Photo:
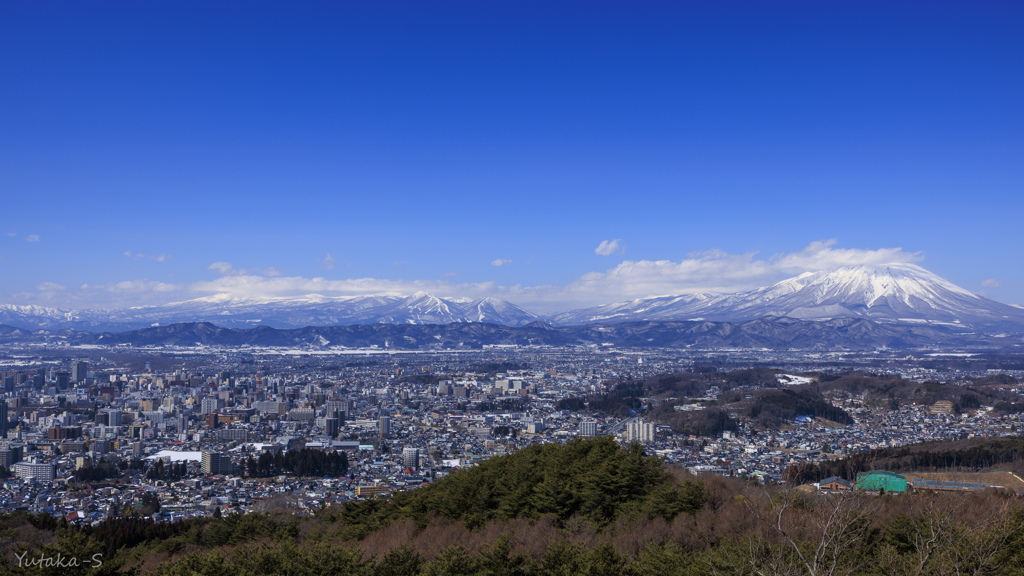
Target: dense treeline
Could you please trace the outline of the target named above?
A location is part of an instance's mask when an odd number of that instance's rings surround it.
[[[854,420],[848,413],[825,400],[819,392],[808,390],[796,391],[788,389],[782,389],[761,395],[751,408],[747,415],[761,427],[773,427],[785,422],[790,422],[799,416],[812,416],[829,420],[846,425],[854,424]]]
[[[299,450],[277,451],[273,453],[265,451],[256,459],[250,455],[243,461],[243,473],[257,477],[264,477],[281,474],[286,474],[296,476],[317,476],[336,477],[345,476],[348,472],[348,462],[347,455],[340,451],[328,451],[303,448]]]
[[[804,463],[788,467],[784,473],[784,478],[788,483],[799,484],[814,482],[832,476],[837,476],[850,480],[855,479],[857,473],[877,469],[882,469],[895,472],[912,471],[935,471],[958,470],[974,471],[998,465],[1021,461],[1024,457],[1024,436],[981,440],[977,445],[965,447],[952,447],[947,443],[937,443],[878,449],[849,456],[841,459],[816,463]]]
[[[664,404],[651,411],[650,418],[660,423],[670,426],[679,434],[712,437],[718,436],[725,431],[734,431],[738,429],[737,420],[721,409],[713,408],[697,411],[677,411],[670,405]]]
[[[183,461],[178,463],[173,463],[165,465],[163,459],[159,459],[147,470],[146,477],[151,480],[180,480],[188,475],[187,463]]]
[[[391,499],[347,503],[336,510],[332,508],[324,512],[346,525],[346,535],[359,538],[387,524],[410,518],[419,526],[425,526],[433,516],[462,521],[469,527],[479,526],[488,520],[535,519],[548,515],[561,525],[577,516],[597,527],[606,527],[621,516],[642,514],[671,520],[680,513],[693,513],[701,508],[705,498],[702,485],[688,481],[677,487],[669,482],[666,470],[659,459],[645,455],[641,447],[622,448],[609,437],[573,441],[563,446],[556,444],[535,445],[511,455],[494,457],[466,470],[457,471],[433,485],[397,494]]]
[[[1009,414],[1015,414],[1024,412],[1024,403],[1004,402],[999,402],[994,405],[994,410]]]
[[[95,526],[87,525],[82,528],[85,534],[106,545],[105,555],[112,556],[122,547],[129,548],[151,541],[164,540],[187,533],[191,530],[199,528],[208,523],[207,519],[189,519],[176,522],[154,522],[151,518],[131,517],[106,519]]]
[[[891,375],[872,375],[857,372],[838,375],[822,374],[818,376],[821,393],[841,392],[860,397],[872,403],[882,404],[889,403],[892,410],[903,404],[931,405],[940,400],[947,400],[954,403],[956,409],[970,409],[1014,399],[1017,395],[1005,389],[1007,385],[1012,384],[1014,380],[1012,376],[1003,375],[979,378],[967,385],[950,382],[944,383],[933,381],[920,382]]]
[[[113,458],[101,458],[100,460],[75,470],[74,477],[77,482],[96,482],[121,476],[122,472]]]
[[[470,531],[463,523],[434,519],[419,529],[411,520],[386,526],[358,542],[345,538],[343,522],[326,514],[304,519],[250,515],[229,515],[222,520],[192,521],[162,540],[155,531],[140,545],[118,549],[112,554],[94,531],[76,529],[58,520],[45,542],[33,547],[11,542],[40,536],[23,530],[10,514],[2,519],[8,563],[0,572],[23,574],[104,574],[142,572],[169,576],[226,575],[252,576],[329,574],[371,576],[401,575],[534,576],[574,575],[657,576],[845,574],[849,576],[913,576],[955,574],[1018,575],[1024,562],[1024,516],[1020,500],[992,494],[959,494],[884,496],[850,493],[826,496],[757,486],[737,480],[711,478],[705,503],[695,514],[681,514],[669,522],[660,517],[625,516],[603,529],[570,523],[561,527],[551,519],[490,521]],[[12,553],[87,558],[99,553],[103,567],[48,571],[12,567]],[[140,522],[139,531],[151,530]]]

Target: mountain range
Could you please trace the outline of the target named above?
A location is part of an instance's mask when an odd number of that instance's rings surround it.
[[[860,318],[845,318],[817,321],[778,317],[766,317],[744,322],[684,321],[625,322],[616,324],[557,327],[538,321],[519,327],[485,323],[414,324],[379,324],[278,329],[265,326],[245,329],[226,328],[207,323],[183,323],[117,333],[100,333],[71,330],[30,330],[0,325],[0,344],[31,343],[52,345],[206,346],[296,347],[317,350],[341,347],[365,349],[375,347],[382,350],[478,349],[487,346],[526,345],[651,348],[687,348],[706,349],[739,348],[827,351],[839,350],[862,351],[881,348],[902,349],[936,349],[947,348],[1020,352],[1024,342],[1021,336],[993,336],[955,331],[943,326],[886,324]]]
[[[446,298],[420,292],[408,296],[378,295],[346,297],[306,296],[294,298],[235,298],[219,295],[163,305],[105,310],[70,310],[33,306],[0,305],[0,324],[24,329],[73,330],[100,332],[115,332],[180,323],[207,322],[226,328],[249,328],[258,326],[292,329],[314,326],[347,326],[377,324],[415,325],[465,323],[487,323],[519,328],[540,321],[561,327],[630,322],[745,322],[768,316],[808,320],[859,318],[883,323],[940,325],[956,330],[1024,331],[1024,309],[996,302],[962,288],[912,263],[874,266],[856,266],[800,275],[763,288],[732,294],[708,293],[652,297],[541,316],[497,298]]]

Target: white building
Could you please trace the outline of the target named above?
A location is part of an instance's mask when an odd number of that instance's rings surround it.
[[[55,476],[55,468],[53,464],[38,463],[32,462],[20,462],[12,465],[12,472],[16,477],[24,479],[31,479],[42,482],[48,482],[53,480]]]
[[[654,423],[641,420],[628,422],[626,426],[626,442],[653,442],[656,438],[656,428]]]

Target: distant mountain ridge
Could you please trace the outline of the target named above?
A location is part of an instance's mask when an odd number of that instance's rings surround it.
[[[520,326],[539,320],[539,316],[503,300],[486,298],[476,300],[438,297],[424,292],[418,292],[410,296],[378,295],[347,297],[330,297],[312,295],[296,298],[233,298],[214,296],[163,305],[109,310],[65,310],[33,306],[0,305],[0,324],[32,329],[69,329],[113,332],[186,322],[210,322],[227,328],[246,328],[263,325],[284,329],[317,326],[370,324],[439,324],[473,322],[488,322],[511,326]]]
[[[541,316],[509,302],[494,298],[471,299],[439,297],[422,291],[408,296],[386,294],[344,297],[313,295],[288,298],[235,298],[219,295],[163,305],[109,310],[67,310],[33,306],[0,305],[0,323],[27,329],[67,329],[114,332],[185,322],[208,322],[227,328],[269,327],[288,329],[312,326],[345,326],[371,324],[412,324],[491,323],[517,327],[541,320],[560,326],[652,321],[695,321],[742,322],[765,317],[783,317],[806,319],[863,318],[881,322],[907,324],[922,323],[999,332],[1024,330],[1024,309],[996,302],[957,286],[914,264],[890,264],[877,266],[856,266],[800,275],[763,288],[732,294],[711,293],[652,297]]]
[[[1018,350],[1024,341],[1021,337],[999,337],[957,332],[941,326],[885,324],[859,318],[845,318],[822,321],[812,321],[778,317],[767,317],[745,322],[627,322],[609,325],[597,324],[584,326],[554,327],[539,321],[520,327],[483,323],[413,324],[381,324],[310,327],[283,330],[264,326],[246,329],[225,328],[208,323],[184,323],[117,333],[96,333],[71,330],[35,331],[0,325],[0,344],[29,343],[56,345],[205,346],[301,347],[323,350],[339,347],[390,350],[413,350],[478,349],[488,345],[553,346],[719,349],[726,348],[808,350],[832,351],[837,350],[862,351],[881,348],[904,349],[934,349],[938,347],[986,350]]]

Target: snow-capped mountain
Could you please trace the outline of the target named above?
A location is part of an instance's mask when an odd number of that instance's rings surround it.
[[[519,327],[538,320],[538,316],[505,301],[489,298],[478,300],[438,297],[422,291],[410,296],[380,295],[345,297],[329,297],[314,295],[292,298],[235,298],[219,295],[163,305],[107,310],[66,310],[33,306],[0,306],[0,324],[28,328],[120,331],[183,322],[210,322],[222,327],[243,328],[265,325],[279,328],[386,323],[401,324],[441,324],[471,322],[485,322]]]
[[[735,294],[700,294],[652,297],[562,313],[546,318],[550,323],[563,326],[634,321],[673,321],[700,320],[742,322],[769,316],[814,320],[838,318],[864,318],[885,322],[949,324],[994,331],[1019,331],[1024,329],[1024,309],[995,302],[957,286],[913,264],[894,264],[878,266],[860,266],[803,274],[769,286]],[[164,305],[110,310],[67,310],[34,306],[0,305],[0,324],[31,329],[71,329],[114,332],[185,322],[208,322],[225,328],[248,328],[262,325],[285,329],[312,326],[344,326],[374,324],[441,324],[481,322],[517,327],[541,320],[539,316],[506,301],[495,299],[442,298],[422,291],[408,296],[386,294],[348,297],[307,296],[290,298],[235,298],[219,295]]]
[[[921,322],[969,325],[997,328],[1003,326],[1020,328],[1024,323],[1024,311],[983,297],[961,288],[914,264],[891,264],[876,266],[857,266],[800,275],[763,288],[734,294],[703,294],[648,298],[572,311],[549,318],[556,325],[577,325],[598,322],[616,322],[640,320],[680,320],[701,319],[725,321],[742,321],[769,316],[784,316],[803,319],[861,317],[890,322]]]

